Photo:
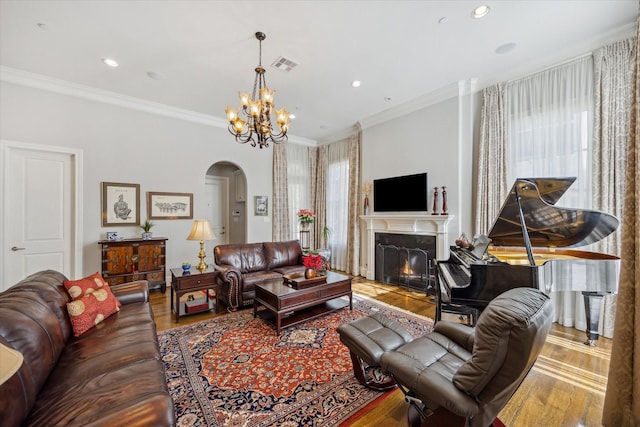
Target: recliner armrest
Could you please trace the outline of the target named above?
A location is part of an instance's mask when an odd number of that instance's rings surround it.
[[[115,296],[123,305],[134,303],[143,303],[149,301],[149,295],[148,282],[145,280],[140,280],[138,281],[130,282],[109,286]]]
[[[469,351],[472,351],[474,342],[474,328],[455,322],[445,320],[441,320],[434,326],[434,332],[437,332],[447,337],[456,343]]]

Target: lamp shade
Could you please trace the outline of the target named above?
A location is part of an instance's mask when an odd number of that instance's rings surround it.
[[[8,347],[1,343],[0,344],[0,385],[3,384],[17,372],[20,368],[23,362],[23,355],[15,349]]]
[[[191,231],[186,240],[198,240],[202,241],[207,240],[212,240],[216,238],[216,237],[212,230],[208,221],[206,220],[195,220]]]

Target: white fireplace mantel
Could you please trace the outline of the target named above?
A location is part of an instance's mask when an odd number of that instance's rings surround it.
[[[364,276],[370,280],[375,280],[375,233],[388,233],[418,235],[428,235],[436,237],[436,260],[446,260],[449,256],[449,246],[448,225],[454,217],[453,215],[403,214],[383,214],[361,215],[361,220],[365,222],[367,230],[366,236],[366,267],[364,267]]]

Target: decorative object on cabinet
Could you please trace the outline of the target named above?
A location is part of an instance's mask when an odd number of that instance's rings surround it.
[[[214,301],[208,290],[214,290],[215,294],[215,304],[216,312],[219,312],[220,305],[219,300],[220,287],[217,282],[218,273],[213,266],[202,270],[192,268],[186,271],[180,268],[174,268],[170,269],[172,278],[171,285],[171,308],[175,314],[175,320],[178,324],[181,314],[193,314],[199,312],[206,311],[211,309]],[[195,291],[204,291],[202,298],[192,299],[186,302],[181,302],[181,297],[187,293],[197,292]]]
[[[147,192],[147,203],[148,217],[151,219],[193,219],[193,193],[178,193],[156,192]]]
[[[186,240],[200,240],[200,251],[198,256],[200,260],[197,269],[202,272],[207,268],[207,264],[204,261],[206,254],[204,250],[204,240],[214,240],[216,237],[211,228],[207,220],[195,220],[191,231]]]
[[[115,241],[120,240],[120,237],[119,237],[117,232],[107,232],[106,235],[107,240],[111,241]]]
[[[150,231],[151,229],[154,225],[148,218],[145,222],[140,225],[140,227],[143,231],[142,236],[143,239],[147,240],[152,238],[154,234]]]
[[[257,216],[267,216],[268,214],[268,197],[266,196],[255,196],[254,199],[255,211],[254,215]]]
[[[165,275],[166,265],[166,244],[167,238],[153,238],[149,239],[125,239],[117,241],[102,240],[98,242],[102,247],[101,255],[102,277],[111,285],[140,280],[147,280],[150,288],[160,288],[163,294],[166,290],[166,279]]]
[[[134,184],[103,182],[101,184],[101,208],[102,226],[129,225],[138,225],[140,222],[140,214],[139,210],[140,200],[140,184]]]

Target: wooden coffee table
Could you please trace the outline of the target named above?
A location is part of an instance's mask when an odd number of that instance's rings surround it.
[[[256,285],[254,304],[254,317],[259,316],[276,327],[276,335],[279,335],[282,329],[326,314],[348,306],[352,310],[352,300],[351,277],[333,272],[327,271],[327,282],[303,289],[297,290],[285,285],[283,279],[273,280]],[[344,301],[343,296],[349,296],[348,304]]]

